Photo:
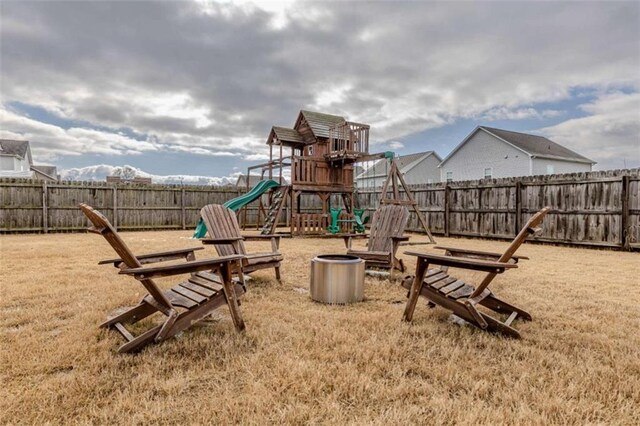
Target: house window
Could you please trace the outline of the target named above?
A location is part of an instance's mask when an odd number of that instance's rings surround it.
[[[546,174],[554,174],[555,172],[555,170],[554,165],[549,164],[549,165],[546,166]]]
[[[446,182],[452,182],[453,180],[453,173],[452,171],[448,171],[447,173],[446,171]]]
[[[493,172],[492,168],[485,168],[484,171],[484,178],[487,179],[491,179],[492,177],[492,172]]]
[[[313,155],[313,146],[309,146],[308,149],[308,155],[311,156]]]

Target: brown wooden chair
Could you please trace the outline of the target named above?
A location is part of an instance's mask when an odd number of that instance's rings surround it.
[[[344,236],[345,244],[347,248],[347,254],[357,256],[365,260],[367,267],[373,267],[383,269],[396,269],[402,272],[405,271],[404,263],[395,256],[400,242],[407,241],[410,237],[403,236],[409,217],[409,211],[405,206],[388,204],[381,207],[375,211],[370,227],[370,231],[368,235],[356,234]],[[368,238],[368,243],[367,250],[360,250],[352,249],[352,238]]]
[[[118,352],[130,352],[139,350],[151,342],[160,342],[171,337],[209,315],[218,307],[228,304],[235,329],[242,331],[245,327],[239,308],[237,293],[244,293],[243,285],[232,283],[232,265],[239,263],[243,259],[240,255],[201,260],[195,260],[194,251],[202,248],[194,248],[135,256],[108,221],[102,214],[86,204],[80,204],[80,208],[94,226],[88,230],[103,236],[120,257],[99,262],[102,264],[112,264],[120,269],[119,273],[132,276],[144,286],[148,293],[137,306],[128,309],[110,318],[100,326],[116,330],[128,341],[119,348]],[[124,323],[135,323],[157,312],[161,313],[167,317],[162,324],[153,327],[135,337],[125,328]],[[191,273],[191,277],[166,291],[162,291],[153,279],[159,277],[178,275]],[[185,258],[184,263],[156,266],[142,266],[152,263]]]
[[[200,213],[208,231],[210,237],[201,239],[203,244],[213,244],[219,256],[243,255],[242,268],[233,270],[241,275],[262,269],[275,268],[276,279],[280,282],[280,267],[283,257],[279,250],[280,235],[264,235],[242,236],[235,212],[219,204],[209,204],[202,208]],[[271,241],[271,251],[267,252],[247,254],[244,241]]]
[[[516,268],[519,260],[528,258],[514,255],[517,250],[530,235],[541,232],[539,226],[550,209],[545,208],[533,215],[503,254],[446,247],[435,247],[445,250],[445,255],[406,252],[404,253],[418,257],[415,276],[406,277],[401,285],[410,290],[403,317],[404,321],[411,321],[419,295],[426,297],[431,308],[437,304],[452,311],[455,315],[484,330],[499,332],[511,337],[520,338],[520,333],[510,325],[516,318],[531,320],[530,314],[497,298],[488,288],[495,277],[507,269]],[[460,268],[486,272],[487,274],[477,288],[448,274],[448,267]],[[505,321],[501,321],[477,309],[478,305],[508,316]],[[441,265],[441,268],[429,269],[429,265]]]

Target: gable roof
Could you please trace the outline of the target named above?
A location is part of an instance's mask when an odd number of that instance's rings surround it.
[[[304,110],[301,110],[299,114],[294,127],[297,129],[300,124],[302,118],[304,118],[309,125],[313,134],[316,138],[320,137],[329,138],[329,129],[338,124],[342,124],[346,122],[345,118],[340,116]]]
[[[57,168],[56,166],[36,165],[31,165],[31,170],[33,170],[52,178],[55,180],[57,176]]]
[[[25,159],[28,153],[30,157],[30,150],[29,141],[21,140],[0,139],[0,154],[18,156]]]
[[[459,144],[445,158],[438,166],[439,168],[446,162],[479,131],[483,131],[496,138],[524,152],[532,157],[545,158],[576,162],[594,164],[595,162],[563,146],[544,137],[535,135],[528,134],[483,126],[478,126]]]
[[[262,180],[262,179],[261,175],[255,174],[250,174],[249,177],[249,188],[253,188],[256,184]],[[243,174],[239,174],[236,182],[236,186],[239,186],[246,187],[247,179],[247,175]]]
[[[249,174],[249,188],[251,189],[256,185],[263,180],[267,180],[268,176],[263,177],[258,174]],[[246,188],[246,182],[247,174],[239,174],[235,184],[235,186],[242,188]],[[289,184],[289,179],[283,175],[283,184]],[[277,181],[279,178],[279,176],[273,176],[273,180]]]
[[[423,160],[433,154],[440,162],[441,158],[433,151],[425,151],[427,152],[422,152],[410,154],[404,156],[400,156],[395,159],[398,167],[401,173],[405,174],[419,164]],[[382,159],[377,161],[374,165],[370,167],[356,177],[356,179],[363,179],[387,176],[390,167],[388,164],[386,159]]]
[[[281,143],[298,144],[305,144],[305,141],[302,135],[295,129],[276,126],[273,126],[267,142],[268,144],[273,142],[275,136]]]
[[[595,162],[563,146],[544,137],[540,136],[505,130],[483,126],[479,126],[484,130],[506,141],[535,157],[541,157],[546,158],[568,160],[578,162],[590,163],[595,164]]]

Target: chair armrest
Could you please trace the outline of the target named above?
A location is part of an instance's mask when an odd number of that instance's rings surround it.
[[[282,236],[281,235],[271,234],[265,235],[259,234],[261,235],[243,235],[243,239],[246,241],[258,241],[270,239],[274,239],[274,238],[279,240]]]
[[[407,241],[411,238],[408,236],[402,236],[398,237],[392,237],[391,236],[392,240],[399,242]]]
[[[501,257],[503,253],[487,252],[479,250],[464,249],[445,246],[434,246],[434,248],[448,251],[454,256],[461,257],[465,257],[465,255],[468,255],[480,257],[494,258],[497,259]],[[515,260],[516,262],[521,259],[528,260],[529,258],[525,256],[512,255],[511,258]]]
[[[497,262],[478,259],[473,259],[460,257],[440,255],[422,253],[412,252],[404,252],[404,254],[418,257],[420,260],[425,261],[431,264],[451,267],[497,273],[502,273],[506,269],[510,269],[517,268],[517,265],[510,263]]]
[[[347,249],[351,249],[351,245],[352,239],[368,239],[370,235],[366,234],[344,234],[346,235],[342,235],[343,241],[344,239],[345,246]]]
[[[133,275],[137,280],[191,273],[216,269],[224,264],[242,260],[245,257],[241,255],[231,255],[208,259],[191,261],[179,264],[147,267],[132,268],[122,269],[118,274]]]
[[[191,248],[188,248],[176,250],[144,254],[135,256],[141,264],[146,264],[150,263],[161,262],[183,258],[188,258],[190,254],[192,255],[194,251],[205,249],[202,247],[195,247]],[[99,261],[98,264],[112,264],[116,267],[119,267],[123,262],[123,260],[119,258],[113,258],[115,259],[110,259]]]
[[[247,235],[243,237],[245,241],[258,241],[271,240],[272,252],[278,252],[279,248],[280,240],[282,236],[275,234],[270,234],[264,235]]]
[[[200,240],[203,244],[230,244],[234,242],[243,240],[245,238],[241,237],[227,237],[225,238],[204,238]]]

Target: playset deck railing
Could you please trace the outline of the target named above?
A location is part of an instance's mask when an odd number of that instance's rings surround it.
[[[291,181],[293,185],[316,186],[323,186],[340,187],[348,191],[352,190],[353,186],[353,168],[332,168],[324,159],[294,156],[292,162],[292,168]]]
[[[330,214],[304,213],[293,215],[292,222],[292,235],[304,235],[323,234],[327,232],[326,230],[330,223],[331,219]]]
[[[323,181],[328,181],[328,176],[324,177],[322,171],[318,177],[318,166],[317,168],[318,161],[316,160],[295,156],[292,161],[292,184],[313,184],[318,182],[319,178]]]
[[[315,213],[301,213],[299,214],[294,214],[292,218],[292,235],[321,235],[328,234],[328,228],[331,223],[331,214]],[[353,214],[344,212],[339,215],[340,221],[340,229],[339,233],[353,233]]]
[[[329,128],[329,146],[328,155],[330,158],[337,155],[354,154],[368,154],[369,131],[370,125],[351,122],[346,122]]]

